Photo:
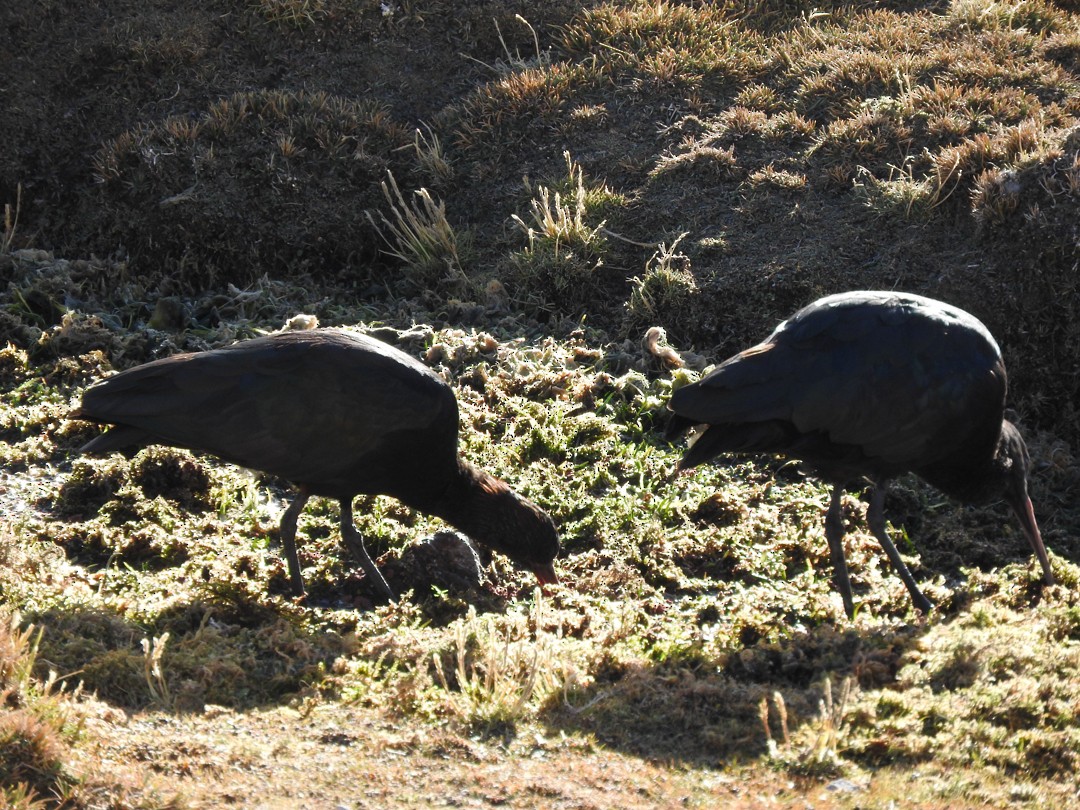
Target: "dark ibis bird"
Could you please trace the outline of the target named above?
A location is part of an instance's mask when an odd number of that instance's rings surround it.
[[[915,295],[894,292],[862,291],[831,295],[811,303],[775,328],[770,337],[723,362],[698,382],[677,389],[671,396],[667,436],[672,439],[697,426],[704,426],[684,454],[679,467],[690,468],[724,453],[781,454],[799,460],[834,487],[824,524],[836,583],[849,617],[855,611],[843,548],[842,494],[846,486],[867,480],[871,485],[867,522],[920,610],[927,613],[931,608],[887,534],[883,508],[887,481],[910,471],[962,503],[979,503],[1003,497],[1013,509],[1041,566],[1046,584],[1055,582],[1027,490],[1028,450],[1017,428],[1003,417],[1008,380],[999,347],[986,327],[972,315],[946,303]]]
[[[129,369],[88,387],[73,417],[114,426],[80,449],[93,455],[119,450],[130,455],[146,445],[163,444],[214,455],[228,462],[277,476],[298,486],[299,493],[281,518],[280,534],[294,593],[303,595],[304,587],[295,545],[297,518],[311,495],[339,500],[341,537],[375,585],[393,600],[393,593],[368,554],[352,520],[352,501],[357,494],[387,494],[416,510],[439,517],[462,532],[534,572],[542,584],[557,581],[553,563],[560,546],[551,517],[500,480],[462,459],[458,453],[458,405],[452,389],[425,365],[388,344],[363,335],[328,329],[277,333],[206,352],[175,355]]]

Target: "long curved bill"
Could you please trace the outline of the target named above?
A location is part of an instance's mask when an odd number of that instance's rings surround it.
[[[1029,496],[1025,493],[1020,497],[1010,500],[1014,511],[1019,519],[1023,530],[1035,555],[1038,559],[1043,569],[1045,584],[1050,585],[1056,584],[1046,549],[1039,530],[1034,513],[1033,506]]]
[[[554,563],[541,564],[537,563],[529,566],[542,586],[559,583],[559,579],[554,567]]]

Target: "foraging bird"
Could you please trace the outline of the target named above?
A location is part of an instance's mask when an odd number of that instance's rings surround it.
[[[1055,582],[1027,490],[1028,450],[1017,428],[1003,417],[1007,383],[1000,349],[986,327],[972,315],[945,303],[912,294],[860,291],[827,296],[807,306],[779,325],[766,340],[731,357],[698,382],[680,388],[671,395],[667,435],[671,440],[698,424],[706,426],[686,451],[679,468],[691,468],[722,453],[780,453],[800,460],[834,486],[825,525],[836,582],[849,618],[855,612],[842,542],[841,496],[846,485],[868,478],[872,486],[867,521],[920,611],[928,612],[932,605],[919,589],[885,530],[884,491],[889,480],[910,471],[961,502],[978,503],[1001,496],[1012,506],[1042,567],[1046,584]]]
[[[392,346],[363,335],[322,329],[274,334],[206,352],[175,355],[127,370],[87,388],[73,417],[114,426],[82,447],[83,453],[134,452],[147,445],[164,444],[212,454],[235,464],[274,475],[298,485],[300,492],[281,518],[280,534],[295,594],[305,593],[295,543],[297,518],[311,494],[333,498],[341,503],[341,537],[376,585],[393,600],[393,593],[371,559],[352,520],[352,499],[359,494],[387,494],[416,510],[436,516],[534,572],[542,584],[558,581],[552,562],[560,547],[551,517],[501,481],[458,456],[458,406],[451,388],[426,366]]]

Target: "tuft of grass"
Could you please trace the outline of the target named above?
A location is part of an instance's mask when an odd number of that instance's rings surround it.
[[[915,221],[923,221],[931,214],[935,201],[933,186],[929,179],[916,179],[909,168],[895,169],[888,179],[880,179],[864,169],[860,168],[854,181],[855,195],[862,200],[866,206],[882,217],[899,217]]]
[[[445,694],[446,706],[449,713],[468,727],[488,733],[507,729],[533,712],[556,687],[551,649],[543,637],[519,636],[520,628],[498,627],[492,617],[479,618],[470,604],[467,616],[455,624],[449,653],[452,664],[449,676],[441,654],[435,653],[432,658],[438,680]],[[537,595],[533,611],[541,611],[541,598]]]
[[[725,9],[710,5],[695,7],[661,0],[655,3],[603,4],[585,10],[563,30],[561,46],[569,54],[592,55],[602,53],[607,67],[619,86],[649,92],[672,90],[684,91],[725,89],[754,78],[762,68],[763,39],[733,21]]]
[[[330,13],[326,0],[255,0],[252,7],[269,23],[285,28],[296,29],[304,29],[312,27],[328,17]]]
[[[530,212],[527,220],[516,214],[511,218],[527,239],[526,247],[512,256],[514,290],[510,292],[518,301],[537,310],[574,311],[583,306],[585,293],[598,288],[601,282],[601,269],[607,245],[604,219],[593,224],[594,213],[620,199],[605,186],[586,188],[583,168],[573,160],[568,152],[564,152],[567,172],[562,190],[541,185],[530,202]]]
[[[431,289],[457,289],[467,287],[468,279],[462,266],[458,235],[446,216],[445,204],[440,200],[436,200],[426,188],[417,189],[411,202],[406,201],[391,172],[388,177],[380,186],[392,212],[392,219],[380,212],[381,228],[370,213],[366,216],[389,247],[387,253],[401,261],[408,268],[412,285],[418,290]]]
[[[455,176],[455,171],[448,158],[439,137],[430,127],[425,125],[425,132],[418,128],[414,130],[414,139],[413,146],[420,171],[430,178],[434,184],[441,185],[448,183]]]
[[[1028,31],[1038,35],[1045,35],[1059,31],[1066,23],[1066,13],[1054,4],[1045,0],[951,0],[948,7],[948,17],[955,25],[983,31],[1017,30]]]
[[[857,689],[850,675],[841,681],[839,695],[834,699],[832,677],[826,677],[821,683],[821,697],[818,703],[818,716],[811,721],[802,724],[794,734],[791,730],[786,702],[780,690],[772,693],[772,711],[767,697],[762,697],[758,706],[770,758],[780,766],[793,773],[820,778],[836,777],[852,766],[841,758],[840,752],[844,745],[845,717]],[[769,721],[774,711],[779,729],[779,740],[774,735]]]
[[[688,234],[684,232],[674,239],[670,245],[662,243],[646,263],[644,275],[631,278],[631,293],[625,306],[636,326],[663,326],[674,330],[678,335],[678,326],[688,315],[699,292],[689,257],[678,249],[681,242]]]

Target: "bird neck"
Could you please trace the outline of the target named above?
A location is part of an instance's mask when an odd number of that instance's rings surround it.
[[[989,449],[967,450],[955,453],[950,458],[931,467],[918,470],[918,475],[948,495],[963,503],[972,504],[986,503],[1002,496],[1008,488],[1014,461],[1010,441],[1015,429],[1010,433],[1011,424],[1004,421],[1002,429]]]
[[[504,482],[459,458],[456,469],[443,493],[429,504],[424,510],[442,519],[480,544],[506,556],[519,565],[533,571],[542,582],[553,582],[558,578],[551,563],[560,550],[556,528],[550,517],[534,503],[518,495]]]
[[[497,507],[498,501],[511,491],[505,483],[486,472],[459,458],[456,473],[452,475],[444,491],[425,509],[468,535],[482,541],[488,511]]]

